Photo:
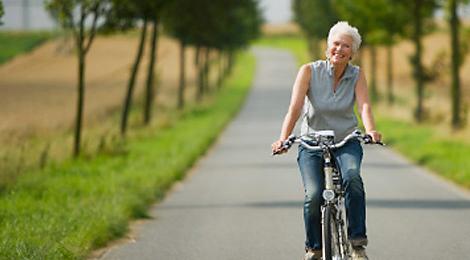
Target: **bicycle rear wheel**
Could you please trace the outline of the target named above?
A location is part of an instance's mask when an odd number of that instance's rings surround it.
[[[323,255],[323,259],[328,260],[335,260],[342,259],[341,256],[340,244],[338,230],[338,224],[335,215],[336,211],[331,204],[324,207],[322,219],[322,235],[323,249],[322,247]]]

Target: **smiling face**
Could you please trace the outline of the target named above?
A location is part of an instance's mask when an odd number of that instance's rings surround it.
[[[332,36],[330,43],[328,47],[328,55],[331,63],[335,65],[348,63],[352,56],[353,52],[352,43],[353,45],[353,40],[351,36],[343,34],[336,34]]]

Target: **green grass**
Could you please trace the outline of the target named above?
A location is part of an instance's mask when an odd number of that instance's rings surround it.
[[[468,159],[470,154],[470,144],[453,139],[451,136],[445,138],[439,134],[430,125],[420,125],[378,115],[377,120],[377,124],[386,138],[385,141],[392,147],[408,157],[415,162],[432,170],[444,177],[451,180],[461,186],[470,189],[470,160]]]
[[[45,41],[51,38],[53,34],[46,32],[0,32],[0,64],[4,63],[17,55],[31,51],[35,47],[39,45]]]
[[[470,189],[470,147],[469,143],[462,140],[454,139],[453,136],[443,136],[429,124],[417,124],[401,121],[383,114],[376,114],[378,128],[383,134],[387,144],[415,162],[431,170],[465,188]],[[304,39],[299,36],[283,37],[276,36],[272,37],[265,37],[257,42],[258,45],[289,49],[301,63],[308,61],[308,54]]]
[[[232,74],[225,82],[223,88],[204,105],[186,112],[169,126],[157,131],[143,129],[132,137],[122,148],[118,154],[110,155],[102,154],[92,159],[81,159],[48,166],[43,170],[24,174],[10,187],[0,194],[0,259],[79,259],[86,258],[90,251],[104,245],[110,240],[126,233],[129,219],[147,217],[148,206],[157,199],[161,198],[173,182],[183,177],[186,170],[203,154],[240,107],[248,91],[254,72],[254,58],[244,53],[239,58]]]

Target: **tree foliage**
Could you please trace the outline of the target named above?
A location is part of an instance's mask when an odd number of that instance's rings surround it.
[[[2,16],[3,18],[4,13],[3,6],[3,2],[0,0],[0,25],[4,24],[3,23],[1,20]]]
[[[310,54],[312,58],[317,59],[321,57],[320,45],[320,41],[326,38],[330,27],[339,19],[336,11],[333,7],[333,2],[330,0],[295,0],[292,2],[292,6],[294,13],[294,18],[306,36],[308,43]]]
[[[250,41],[259,36],[262,20],[257,0],[238,0],[219,1],[201,0],[197,1],[185,0],[174,0],[166,7],[162,18],[165,30],[172,36],[180,41],[182,55],[184,52],[184,48],[189,45],[195,46],[197,50],[196,59],[196,64],[198,72],[198,90],[197,99],[200,100],[205,92],[208,88],[209,58],[209,53],[211,49],[230,53],[237,49],[242,48],[248,45]],[[184,75],[180,75],[180,90],[178,103],[182,106],[184,102],[182,99],[184,86]],[[184,57],[181,57],[180,67],[184,66]],[[186,15],[179,15],[184,12]]]
[[[246,46],[250,41],[259,36],[260,31],[259,29],[262,22],[261,16],[257,1],[253,0],[238,0],[219,1],[201,0],[197,1],[185,0],[173,0],[168,6],[163,19],[165,29],[171,35],[187,44],[204,46],[214,48],[225,48],[234,49]],[[178,15],[184,13],[186,15]]]

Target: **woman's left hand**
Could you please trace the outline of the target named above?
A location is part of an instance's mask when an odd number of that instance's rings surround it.
[[[376,142],[380,142],[382,140],[382,136],[381,133],[374,130],[372,131],[368,131],[367,134],[371,136],[374,143]]]

